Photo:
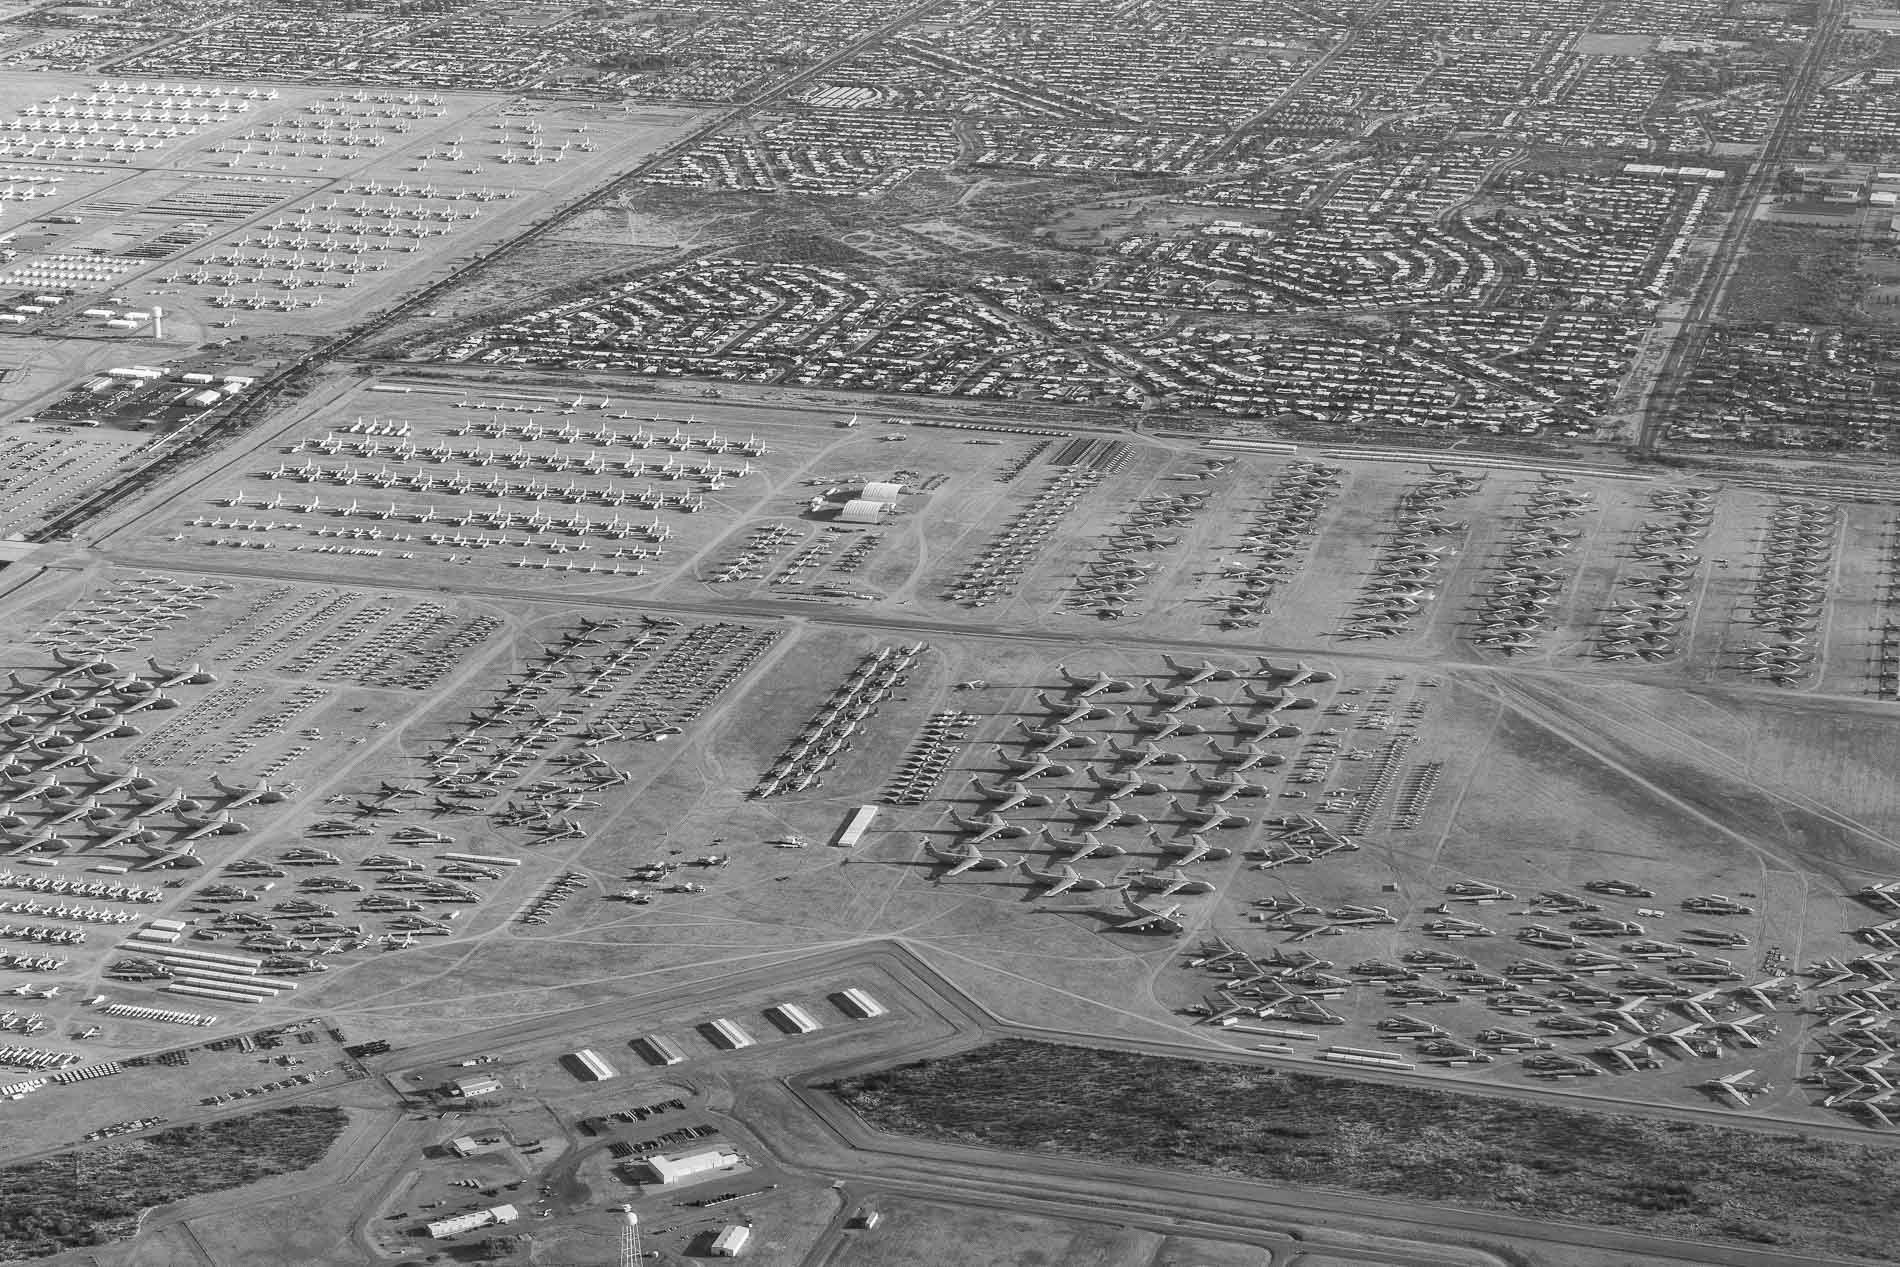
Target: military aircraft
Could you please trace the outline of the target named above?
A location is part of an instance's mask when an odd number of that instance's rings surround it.
[[[1064,726],[1109,716],[1111,711],[1106,706],[1084,699],[1069,701],[1052,698],[1045,690],[1037,693],[1037,701],[1053,716],[1056,725]]]
[[[1153,740],[1145,741],[1137,745],[1123,746],[1110,739],[1106,746],[1113,757],[1124,763],[1128,770],[1138,770],[1150,764],[1177,764],[1185,762],[1186,758],[1182,754],[1161,748]]]
[[[1096,805],[1077,804],[1071,796],[1065,796],[1061,803],[1080,821],[1087,825],[1091,830],[1121,825],[1145,825],[1148,821],[1146,817],[1111,801]]]
[[[133,844],[148,855],[146,859],[132,867],[134,871],[148,871],[169,868],[194,868],[203,866],[203,860],[198,854],[194,844],[185,841],[175,848],[154,843],[134,840]]]
[[[1060,724],[1043,728],[1033,727],[1019,719],[1017,723],[1018,729],[1037,746],[1031,752],[1044,755],[1067,746],[1082,747],[1094,746],[1095,740],[1091,737],[1077,734]]]
[[[1062,861],[1073,864],[1092,856],[1117,856],[1126,852],[1123,847],[1112,842],[1104,842],[1092,832],[1084,831],[1078,838],[1064,838],[1059,836],[1050,828],[1046,826],[1039,830],[1038,837],[1056,849],[1070,851]]]
[[[1088,776],[1103,790],[1097,794],[1099,800],[1114,801],[1133,795],[1160,793],[1167,790],[1163,784],[1144,778],[1134,769],[1119,775],[1106,773],[1092,766]]]
[[[929,857],[947,867],[937,878],[941,880],[951,878],[972,870],[999,870],[1008,864],[1003,857],[983,854],[974,842],[959,842],[947,849],[940,848],[926,837],[919,840]]]
[[[1208,681],[1222,681],[1231,680],[1238,676],[1238,671],[1229,667],[1217,665],[1205,659],[1197,665],[1187,665],[1177,661],[1164,653],[1162,659],[1175,676],[1186,686],[1193,686]]]
[[[221,834],[241,834],[249,832],[250,827],[230,817],[229,810],[221,809],[212,815],[200,817],[180,807],[173,810],[174,817],[191,829],[182,839],[192,840],[207,836]]]
[[[1216,886],[1210,881],[1188,876],[1175,867],[1164,871],[1150,871],[1136,870],[1126,873],[1131,884],[1137,887],[1157,890],[1162,899],[1178,893],[1201,894],[1213,892]]]
[[[1719,1101],[1736,1108],[1746,1109],[1751,1106],[1752,1098],[1773,1089],[1770,1083],[1750,1081],[1755,1072],[1753,1068],[1698,1084],[1698,1088],[1708,1092]]]
[[[117,791],[126,789],[141,790],[155,786],[155,781],[143,775],[138,766],[134,765],[118,776],[94,788],[93,796],[107,796]]]
[[[283,801],[286,796],[285,792],[272,786],[266,781],[260,781],[256,786],[248,788],[224,782],[219,774],[213,773],[210,780],[217,791],[230,798],[223,808],[227,810],[238,808],[254,803],[275,803]]]
[[[1010,823],[994,811],[967,817],[953,809],[948,812],[948,816],[959,829],[966,833],[971,833],[971,838],[967,843],[973,846],[993,839],[1028,835],[1031,829]]]
[[[1040,896],[1051,897],[1073,890],[1078,891],[1092,891],[1113,886],[1099,879],[1084,876],[1068,861],[1058,862],[1053,869],[1036,870],[1026,858],[1020,858],[1017,864],[1019,872],[1027,878],[1047,885]]]
[[[1138,715],[1132,707],[1124,710],[1124,716],[1135,729],[1147,733],[1151,741],[1158,743],[1176,734],[1188,735],[1204,733],[1205,727],[1184,720],[1175,714],[1169,713],[1151,717]]]
[[[1064,665],[1057,664],[1057,671],[1068,683],[1078,698],[1085,699],[1107,692],[1121,692],[1133,689],[1133,684],[1127,681],[1114,678],[1103,672],[1092,675],[1082,675],[1070,672]]]
[[[1310,682],[1321,683],[1335,680],[1336,675],[1329,671],[1314,669],[1302,662],[1296,661],[1290,666],[1277,666],[1263,656],[1258,662],[1260,673],[1272,682],[1288,688]]]
[[[1181,867],[1203,860],[1218,861],[1231,856],[1231,850],[1226,847],[1211,844],[1198,834],[1192,834],[1183,839],[1167,840],[1161,837],[1158,831],[1150,829],[1150,841],[1157,850],[1176,856],[1174,866]]]
[[[163,689],[184,684],[201,685],[217,681],[216,675],[205,669],[197,662],[183,668],[162,666],[153,658],[147,658],[147,665],[158,678],[157,687]]]
[[[1215,697],[1207,695],[1187,686],[1167,689],[1156,688],[1152,682],[1146,682],[1143,687],[1144,693],[1165,712],[1172,713],[1191,708],[1199,708],[1218,705],[1221,701]]]
[[[1185,930],[1179,916],[1182,907],[1178,904],[1159,909],[1142,904],[1123,890],[1122,905],[1127,917],[1110,925],[1109,932],[1136,932],[1163,935],[1178,935]]]
[[[1000,815],[1018,806],[1045,806],[1052,803],[1052,798],[1045,794],[1031,791],[1019,780],[1008,780],[992,785],[973,777],[969,783],[986,799],[993,802],[989,812]]]
[[[1066,777],[1074,774],[1074,767],[1049,761],[1046,755],[1040,754],[1025,758],[1016,756],[1000,746],[993,748],[998,760],[1015,773],[1018,781],[1040,776],[1057,777]]]
[[[1234,772],[1212,777],[1206,776],[1197,769],[1190,772],[1197,787],[1213,794],[1212,800],[1220,801],[1239,795],[1266,795],[1269,790],[1266,786],[1246,780],[1238,773]]]
[[[1252,820],[1245,816],[1228,812],[1217,805],[1198,807],[1186,803],[1174,796],[1169,802],[1177,814],[1187,821],[1195,823],[1204,829],[1213,828],[1228,829],[1248,826]]]
[[[1223,747],[1217,742],[1209,740],[1209,750],[1224,762],[1231,762],[1233,771],[1237,773],[1261,767],[1272,767],[1284,764],[1285,758],[1282,754],[1272,752],[1263,748],[1256,742],[1249,742],[1231,747]]]

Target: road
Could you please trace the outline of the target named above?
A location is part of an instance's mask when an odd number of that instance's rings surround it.
[[[1735,197],[1735,207],[1698,281],[1696,294],[1638,409],[1642,418],[1636,441],[1637,452],[1644,457],[1654,457],[1685,377],[1696,363],[1723,298],[1741,260],[1759,206],[1769,187],[1817,82],[1838,47],[1843,26],[1842,0],[1819,0],[1812,35],[1795,68],[1779,112]]]

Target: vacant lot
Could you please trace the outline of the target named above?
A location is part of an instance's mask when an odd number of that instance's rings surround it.
[[[1007,1040],[957,1055],[845,1080],[829,1088],[879,1129],[957,1143],[1085,1156],[1093,1160],[1179,1168],[1492,1210],[1700,1240],[1747,1242],[1887,1262],[1900,1261],[1900,1220],[1887,1196],[1900,1176],[1900,1152],[1755,1132],[1552,1107],[1306,1074]]]

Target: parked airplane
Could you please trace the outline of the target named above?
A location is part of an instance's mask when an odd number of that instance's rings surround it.
[[[1179,688],[1159,689],[1150,682],[1146,682],[1143,687],[1144,693],[1165,712],[1177,712],[1185,709],[1207,707],[1219,704],[1221,700],[1185,686]]]
[[[1203,860],[1218,861],[1231,856],[1231,850],[1225,847],[1211,844],[1198,834],[1192,834],[1184,839],[1172,840],[1163,839],[1157,830],[1150,830],[1150,841],[1157,850],[1176,856],[1175,866],[1184,866]]]
[[[1045,806],[1052,803],[1052,798],[1048,795],[1032,791],[1019,780],[1008,780],[992,785],[973,777],[969,783],[986,799],[995,803],[990,808],[991,813],[1001,815],[1018,806]]]
[[[1123,890],[1122,905],[1127,917],[1110,925],[1109,932],[1137,932],[1164,935],[1178,935],[1184,931],[1184,926],[1178,917],[1182,907],[1178,904],[1161,909],[1144,905]]]
[[[1206,681],[1220,681],[1231,680],[1238,676],[1238,670],[1218,665],[1204,659],[1197,665],[1185,665],[1164,653],[1162,658],[1170,670],[1188,686],[1194,686]]]
[[[1164,784],[1144,778],[1133,769],[1121,775],[1103,773],[1099,768],[1091,767],[1088,776],[1103,790],[1097,794],[1099,800],[1114,801],[1133,795],[1160,793],[1167,790]]]
[[[1145,825],[1148,821],[1146,817],[1111,801],[1096,805],[1082,805],[1074,801],[1073,797],[1065,796],[1061,804],[1092,830],[1121,825]]]
[[[1136,745],[1123,746],[1110,739],[1106,745],[1113,757],[1124,763],[1128,770],[1138,770],[1150,764],[1174,764],[1183,763],[1187,760],[1182,754],[1161,748],[1152,740],[1142,742]]]
[[[220,775],[214,773],[211,777],[212,784],[218,791],[231,799],[224,806],[225,811],[254,803],[274,803],[283,801],[286,795],[282,790],[271,787],[267,781],[260,781],[257,786],[250,788],[229,784],[223,781]]]
[[[1139,716],[1132,707],[1124,710],[1124,716],[1134,728],[1147,733],[1153,742],[1160,742],[1176,734],[1188,735],[1204,733],[1205,727],[1185,721],[1177,715],[1171,713],[1154,716]]]
[[[967,817],[953,809],[948,812],[948,816],[962,831],[973,834],[967,843],[973,846],[997,838],[1023,836],[1029,834],[1030,829],[1010,823],[994,811]]]
[[[994,748],[997,759],[1015,773],[1018,781],[1024,781],[1033,777],[1066,777],[1074,774],[1074,767],[1049,761],[1046,755],[1040,754],[1027,758],[1015,756],[999,745]]]
[[[929,857],[948,868],[936,878],[941,880],[957,876],[972,870],[997,870],[1007,865],[1007,859],[982,853],[973,842],[960,842],[947,849],[941,849],[926,837],[919,840]]]
[[[1070,851],[1063,861],[1073,864],[1092,856],[1116,856],[1127,852],[1118,844],[1103,841],[1092,832],[1085,831],[1077,838],[1061,838],[1050,828],[1045,826],[1037,833],[1041,839],[1056,849]]]
[[[1188,876],[1175,867],[1165,871],[1144,871],[1138,870],[1127,873],[1131,884],[1142,888],[1158,890],[1160,897],[1165,898],[1178,893],[1201,894],[1213,892],[1216,886],[1210,881]]]
[[[1284,764],[1286,758],[1281,754],[1262,748],[1257,742],[1249,742],[1231,747],[1223,747],[1217,742],[1209,740],[1209,749],[1224,762],[1232,762],[1234,773],[1262,767],[1272,767]]]
[[[1051,897],[1073,890],[1078,891],[1090,891],[1111,887],[1107,882],[1091,877],[1084,876],[1068,861],[1058,862],[1052,869],[1036,870],[1026,858],[1020,858],[1017,864],[1019,872],[1027,878],[1048,885],[1040,896]]]
[[[1227,829],[1245,827],[1251,823],[1251,819],[1245,816],[1231,813],[1216,805],[1197,807],[1185,803],[1176,796],[1169,800],[1176,813],[1188,821],[1199,824],[1203,828],[1216,828]]]
[[[1197,769],[1190,773],[1196,786],[1213,794],[1213,800],[1220,801],[1238,795],[1266,795],[1269,790],[1266,786],[1245,780],[1237,771],[1211,777],[1203,774]]]
[[[1717,1100],[1739,1109],[1750,1108],[1753,1097],[1767,1092],[1772,1089],[1772,1084],[1750,1081],[1755,1072],[1754,1068],[1747,1070],[1698,1084],[1698,1089],[1708,1091]]]
[[[1133,689],[1133,684],[1127,681],[1114,678],[1102,671],[1092,675],[1080,675],[1070,672],[1064,665],[1058,664],[1056,669],[1066,680],[1079,698],[1086,699],[1105,692],[1121,692]]]

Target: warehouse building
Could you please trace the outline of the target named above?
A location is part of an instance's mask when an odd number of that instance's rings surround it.
[[[449,1090],[452,1095],[462,1098],[476,1098],[492,1094],[501,1088],[500,1080],[488,1075],[479,1075],[471,1078],[454,1080],[449,1085]]]
[[[633,1041],[632,1046],[650,1065],[669,1066],[681,1063],[685,1060],[685,1053],[675,1041],[665,1035],[656,1033],[640,1036]]]
[[[736,1257],[741,1254],[750,1238],[751,1228],[741,1223],[724,1227],[711,1243],[710,1252],[713,1257]]]
[[[740,1164],[740,1156],[733,1148],[722,1146],[672,1158],[662,1154],[654,1154],[643,1160],[659,1184],[672,1185],[706,1175],[732,1169]]]
[[[737,1050],[754,1045],[756,1041],[748,1032],[734,1022],[726,1018],[717,1018],[700,1026],[702,1033],[717,1046],[730,1050]]]
[[[432,1238],[442,1239],[487,1226],[513,1223],[519,1219],[518,1211],[514,1205],[501,1205],[427,1223],[427,1231]]]
[[[846,1014],[856,1019],[869,1019],[887,1014],[887,1008],[867,992],[859,988],[853,987],[832,995],[832,1001]]]
[[[617,1077],[617,1071],[595,1052],[590,1049],[582,1049],[563,1057],[563,1061],[575,1075],[585,1081],[602,1081]]]
[[[875,805],[860,805],[850,816],[834,840],[834,846],[845,848],[855,847],[860,841],[879,811],[879,807]]]
[[[892,509],[891,503],[866,499],[858,498],[845,501],[839,508],[837,517],[840,522],[864,524],[874,524],[880,522],[882,516]]]
[[[767,1007],[764,1011],[767,1019],[784,1032],[790,1034],[810,1034],[821,1027],[803,1007],[795,1003],[778,1003]]]

